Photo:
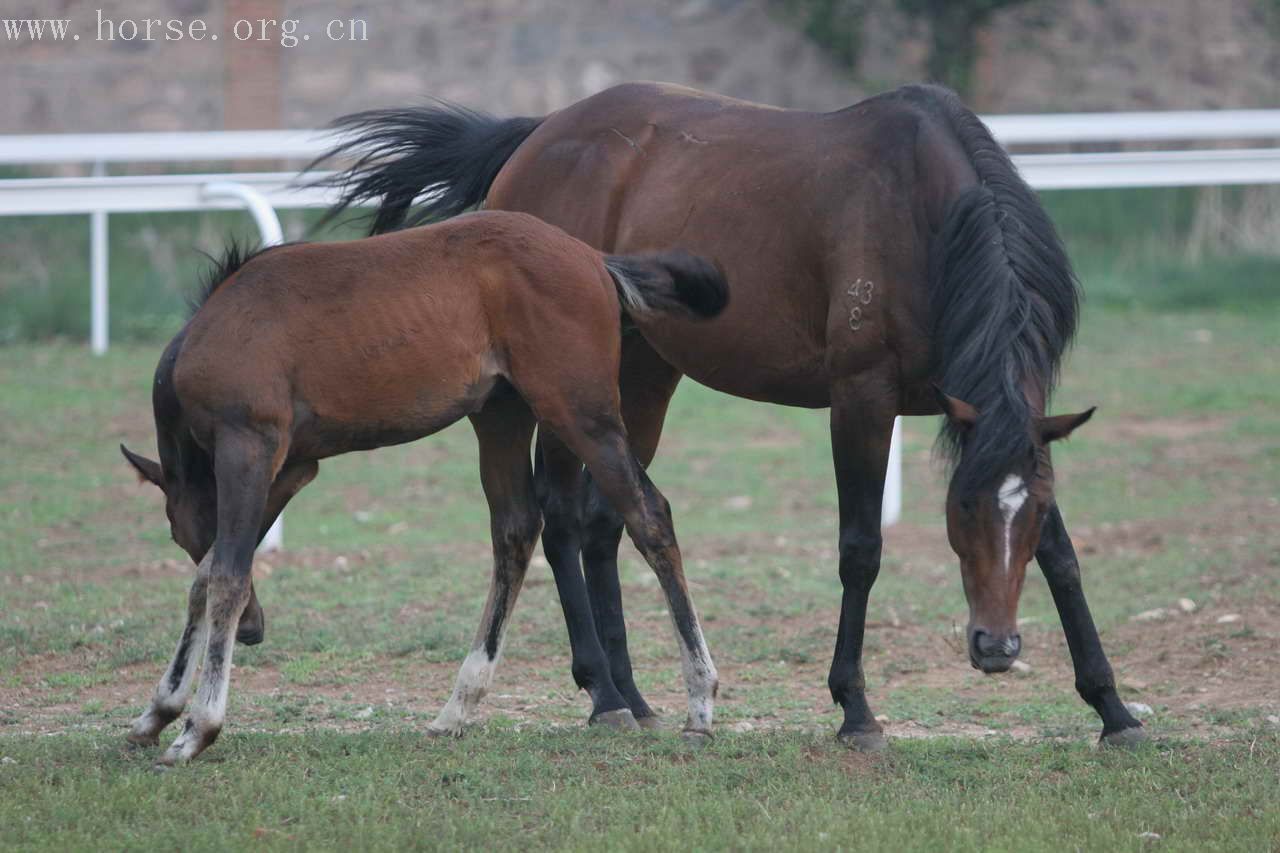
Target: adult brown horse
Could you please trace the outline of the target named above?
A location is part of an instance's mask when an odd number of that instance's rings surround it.
[[[478,437],[482,485],[490,508],[494,559],[493,577],[481,625],[450,700],[431,731],[455,734],[490,683],[511,612],[542,524],[529,457],[536,421],[568,451],[545,460],[552,477],[573,476],[584,463],[658,576],[676,627],[689,694],[688,733],[709,735],[717,678],[686,587],[668,506],[629,449],[619,405],[620,316],[714,316],[728,300],[724,277],[706,261],[678,252],[639,257],[604,256],[553,226],[521,213],[485,212],[433,226],[347,243],[284,246],[247,258],[234,250],[225,258],[189,322],[168,346],[157,368],[152,394],[160,462],[121,449],[142,478],[162,488],[173,537],[199,567],[189,595],[186,628],[148,709],[135,723],[129,740],[149,746],[186,705],[200,660],[203,678],[184,728],[160,761],[167,766],[192,759],[217,738],[224,720],[234,633],[251,598],[250,570],[255,547],[291,498],[316,476],[321,458],[415,440],[469,415]],[[619,698],[603,721],[635,728],[631,713]]]
[[[845,714],[838,736],[864,749],[883,746],[882,730],[867,704],[861,662],[866,606],[881,559],[880,507],[894,416],[945,413],[942,442],[954,465],[946,508],[949,538],[959,560],[970,611],[968,633],[971,662],[989,673],[1008,669],[1021,649],[1015,613],[1027,563],[1034,553],[1046,576],[1068,640],[1079,693],[1102,717],[1104,742],[1128,744],[1145,736],[1121,702],[1084,597],[1076,557],[1055,499],[1048,443],[1068,434],[1092,414],[1045,416],[1061,356],[1075,333],[1078,289],[1062,244],[1042,206],[980,120],[946,89],[908,86],[829,114],[781,110],[658,83],[620,85],[540,119],[498,119],[445,104],[358,114],[337,121],[352,137],[331,154],[358,159],[329,182],[344,188],[343,204],[379,200],[373,231],[457,213],[475,205],[530,212],[607,252],[680,245],[721,260],[734,287],[733,304],[706,326],[668,318],[637,319],[641,332],[625,341],[622,371],[623,411],[634,450],[646,464],[656,451],[667,404],[682,374],[730,394],[779,404],[831,408],[832,445],[839,498],[839,573],[844,591],[829,687]],[[595,656],[575,657],[575,675],[597,695],[610,679],[641,721],[652,713],[635,687],[627,654],[616,567],[621,522],[591,484],[583,519],[576,516],[578,482],[546,483],[544,546],[553,568],[584,557],[590,602],[610,668],[600,667]],[[540,436],[544,460],[559,453],[556,436]]]

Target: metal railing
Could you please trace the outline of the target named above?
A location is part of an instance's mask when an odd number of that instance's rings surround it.
[[[335,190],[294,187],[294,172],[136,176],[105,176],[105,164],[277,161],[307,162],[330,148],[336,138],[326,131],[288,130],[174,133],[0,136],[0,165],[90,164],[91,177],[0,180],[0,216],[89,214],[91,226],[91,349],[98,354],[108,348],[108,288],[107,219],[108,213],[247,209],[255,217],[264,245],[282,241],[276,208],[328,207],[336,198]],[[1027,181],[1038,190],[1280,183],[1280,148],[1096,152],[1090,153],[1018,154],[1013,159]],[[984,116],[1001,144],[1008,146],[1115,142],[1209,142],[1280,139],[1280,110],[1227,110],[1200,112],[1135,112]],[[901,507],[901,419],[895,425],[882,516],[887,527],[899,519]],[[274,527],[263,547],[280,546],[280,531]]]

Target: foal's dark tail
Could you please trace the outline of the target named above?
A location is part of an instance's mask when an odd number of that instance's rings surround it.
[[[544,118],[499,118],[443,101],[434,101],[423,107],[373,110],[346,115],[334,121],[331,127],[348,137],[306,167],[308,172],[334,159],[354,160],[347,168],[312,182],[313,186],[340,187],[341,199],[326,213],[322,225],[353,205],[375,200],[379,204],[372,216],[370,235],[447,218],[480,205],[497,174],[518,147]]]
[[[604,263],[614,282],[623,312],[632,317],[650,316],[655,314],[678,313],[705,319],[718,315],[728,304],[729,295],[727,282],[721,269],[710,261],[681,249],[640,255],[605,255]]]

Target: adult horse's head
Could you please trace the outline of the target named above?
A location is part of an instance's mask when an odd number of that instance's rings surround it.
[[[1025,426],[996,422],[965,401],[939,393],[940,403],[948,420],[946,433],[958,454],[948,493],[946,513],[949,542],[960,560],[963,584],[970,611],[967,634],[971,665],[988,673],[1008,671],[1022,648],[1017,626],[1017,607],[1027,564],[1038,550],[1042,523],[1054,503],[1054,477],[1048,444],[1066,436],[1091,418],[1094,408],[1075,414],[1030,417]]]

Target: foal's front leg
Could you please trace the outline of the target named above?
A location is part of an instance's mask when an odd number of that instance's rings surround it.
[[[135,745],[150,746],[158,744],[158,735],[164,728],[181,714],[189,698],[194,681],[198,662],[203,653],[206,633],[206,605],[209,571],[212,555],[211,549],[198,566],[188,597],[187,620],[172,660],[157,686],[149,707],[133,724],[128,740]]]
[[[236,432],[218,435],[215,465],[218,502],[218,533],[212,548],[206,599],[207,642],[205,646],[201,681],[181,732],[159,760],[160,765],[170,766],[189,761],[217,740],[224,722],[235,636],[240,617],[249,600],[250,576],[253,555],[272,477],[271,462],[273,448],[264,445],[262,440]]]

